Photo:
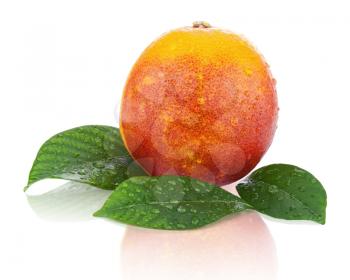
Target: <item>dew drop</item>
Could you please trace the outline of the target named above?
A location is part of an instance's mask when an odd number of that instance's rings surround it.
[[[80,175],[86,175],[86,173],[84,169],[80,170],[79,169],[77,173]]]
[[[183,184],[185,184],[186,183],[184,179],[180,178],[177,180]]]
[[[104,166],[105,165],[101,162],[95,162],[94,161],[93,166],[99,169],[103,168]]]
[[[181,213],[185,213],[186,212],[186,208],[182,206],[179,206],[177,209],[178,212]]]
[[[265,173],[270,174],[274,174],[275,170],[276,169],[269,169],[265,171],[267,172]]]
[[[116,174],[115,170],[107,170],[107,174],[110,176],[112,176],[116,175]]]
[[[204,183],[200,181],[198,182],[197,183],[197,184],[203,187],[207,187],[208,186]]]
[[[237,211],[243,210],[244,208],[242,204],[238,204],[234,206],[234,209]]]
[[[293,170],[298,173],[305,174],[306,172],[300,169],[296,168]]]
[[[273,193],[271,194],[276,193],[278,192],[278,187],[274,185],[270,185],[268,188],[268,192]]]
[[[177,226],[176,224],[177,228],[184,229],[186,228],[185,225],[181,224],[177,224]]]
[[[192,220],[192,224],[195,225],[197,225],[199,223],[199,219],[197,218],[193,218]]]

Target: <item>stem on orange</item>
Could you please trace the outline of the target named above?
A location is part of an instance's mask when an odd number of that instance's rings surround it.
[[[202,21],[195,21],[192,26],[194,27],[192,28],[211,28],[211,26],[208,22]]]

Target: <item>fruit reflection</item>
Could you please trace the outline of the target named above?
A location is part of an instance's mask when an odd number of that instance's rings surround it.
[[[273,238],[260,216],[256,213],[250,212],[225,219],[220,222],[201,229],[189,231],[165,231],[151,230],[129,227],[126,232],[122,246],[122,271],[124,280],[149,279],[185,280],[189,279],[194,280],[199,279],[204,280],[209,279],[213,280],[228,279],[253,280],[276,279],[277,260]]]

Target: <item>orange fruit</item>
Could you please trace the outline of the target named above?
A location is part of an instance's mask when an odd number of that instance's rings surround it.
[[[168,32],[149,45],[136,62],[132,69],[125,86],[121,107],[120,126],[123,140],[132,157],[151,175],[167,174],[189,176],[220,185],[231,183],[243,177],[253,169],[270,146],[276,127],[278,108],[275,84],[266,62],[251,44],[241,37],[229,31],[210,27],[207,23],[199,22],[190,27],[181,28]]]

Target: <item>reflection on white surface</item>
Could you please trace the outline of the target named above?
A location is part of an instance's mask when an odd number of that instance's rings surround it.
[[[106,199],[110,195],[111,191],[102,190],[85,184],[74,182],[69,182],[53,190],[40,195],[27,195],[27,199],[29,204],[37,215],[45,220],[58,221],[77,221],[88,220],[93,218],[92,214],[96,211],[101,208]]]
[[[273,239],[261,217],[254,212],[250,212],[231,217],[213,225],[201,229],[189,231],[171,231],[149,230],[132,227],[128,227],[122,245],[122,266],[123,280],[137,280],[141,279],[164,280],[198,280],[219,280],[224,279],[255,280],[271,280],[277,278],[277,258]]]

